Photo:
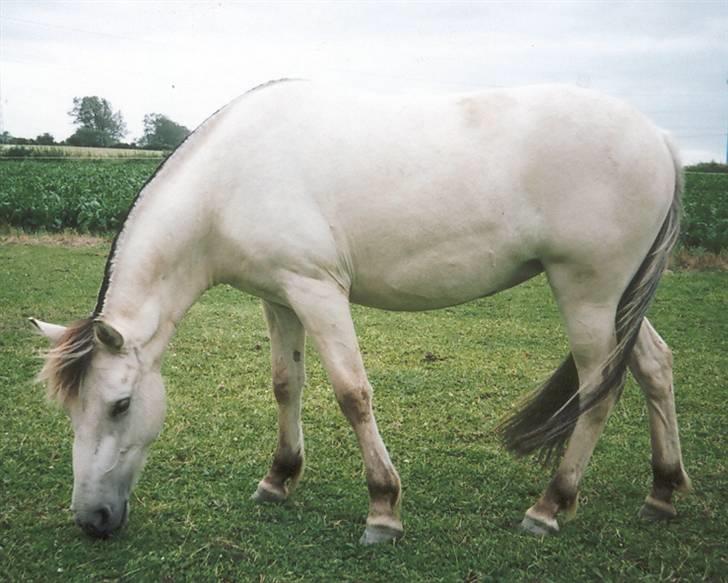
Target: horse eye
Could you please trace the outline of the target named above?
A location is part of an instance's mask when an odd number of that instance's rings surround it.
[[[111,413],[111,417],[116,417],[122,414],[128,410],[130,405],[130,398],[125,398],[118,401],[113,405]]]

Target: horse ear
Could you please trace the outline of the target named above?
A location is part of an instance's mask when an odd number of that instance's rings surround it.
[[[109,324],[100,320],[94,321],[94,330],[97,340],[108,348],[114,351],[120,351],[124,344],[124,339],[121,333]]]
[[[67,328],[63,326],[45,322],[31,317],[32,318],[28,318],[29,322],[35,327],[36,331],[48,338],[53,345],[57,344],[65,333]]]

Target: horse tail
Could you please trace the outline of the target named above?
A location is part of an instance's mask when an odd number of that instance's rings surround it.
[[[680,228],[681,196],[683,185],[682,167],[677,149],[666,133],[664,139],[673,160],[675,183],[672,203],[652,246],[624,292],[618,305],[615,321],[617,344],[605,362],[598,384],[591,386],[587,395],[583,395],[584,387],[580,387],[578,375],[573,355],[569,354],[552,376],[538,389],[526,398],[514,413],[499,424],[496,429],[508,450],[517,455],[527,455],[538,451],[538,460],[545,464],[558,460],[580,416],[612,394],[619,398],[623,388],[627,366],[643,320],[653,299],[661,277],[668,263],[671,252],[678,239]]]

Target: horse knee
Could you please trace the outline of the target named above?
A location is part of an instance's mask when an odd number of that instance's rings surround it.
[[[360,425],[368,422],[371,417],[371,400],[372,390],[368,383],[352,383],[338,384],[335,388],[336,399],[343,413],[352,425]]]

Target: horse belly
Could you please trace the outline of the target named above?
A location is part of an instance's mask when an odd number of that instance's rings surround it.
[[[434,260],[429,257],[412,257],[398,264],[364,269],[357,273],[350,292],[350,300],[357,304],[394,311],[417,311],[442,308],[459,304],[495,293],[514,286],[542,272],[541,264],[536,260],[517,262],[504,258],[499,259],[495,251],[471,263],[462,258]]]
[[[541,271],[540,263],[534,259],[528,248],[528,237],[523,236],[514,228],[515,222],[463,221],[443,220],[444,214],[436,221],[400,221],[395,225],[391,219],[371,220],[372,229],[363,238],[350,237],[348,246],[351,277],[350,298],[356,303],[391,310],[424,310],[446,307],[488,295],[517,284]]]

